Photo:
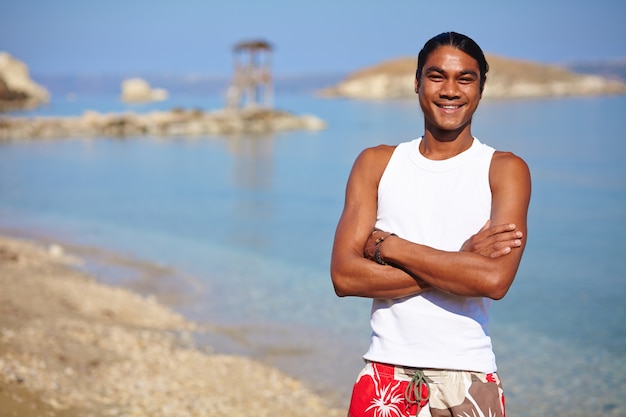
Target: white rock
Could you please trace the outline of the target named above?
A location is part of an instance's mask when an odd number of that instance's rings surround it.
[[[164,89],[153,89],[146,80],[139,78],[133,78],[122,81],[122,93],[121,97],[124,102],[143,102],[162,101],[168,99],[168,92]]]
[[[5,52],[0,52],[0,78],[3,79],[9,89],[13,91],[24,93],[32,99],[41,102],[48,102],[50,98],[50,94],[47,90],[30,79],[28,67],[25,63],[13,57],[9,54]]]
[[[61,246],[56,244],[53,244],[48,247],[48,252],[51,256],[56,257],[62,257],[64,254],[64,250]]]

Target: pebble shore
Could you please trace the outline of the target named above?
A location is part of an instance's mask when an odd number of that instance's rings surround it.
[[[122,288],[107,286],[76,268],[82,260],[67,254],[60,246],[43,246],[34,242],[0,236],[0,416],[82,416],[158,417],[227,416],[344,416],[345,410],[331,409],[326,401],[301,382],[254,360],[240,356],[218,354],[194,346],[193,335],[203,331],[199,326],[159,303],[152,297],[143,297]]]

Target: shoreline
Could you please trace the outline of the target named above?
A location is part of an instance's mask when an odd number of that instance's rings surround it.
[[[284,131],[299,130],[318,131],[326,128],[326,123],[321,119],[311,114],[297,115],[284,111],[259,107],[240,109],[223,109],[208,111],[177,108],[167,111],[153,111],[146,113],[125,112],[121,113],[101,113],[91,110],[86,110],[79,116],[34,117],[4,116],[0,114],[0,142],[22,139],[53,139],[79,137],[95,138],[100,137],[126,138],[151,136],[158,137],[174,137],[222,135],[226,136],[253,135],[266,135]]]
[[[255,415],[290,416],[317,414],[330,416],[343,415],[345,411],[332,408],[327,399],[314,392],[307,384],[259,361],[242,355],[216,353],[212,346],[197,347],[197,337],[211,333],[211,329],[191,321],[159,302],[155,296],[141,296],[124,288],[105,284],[78,268],[84,261],[58,244],[44,244],[30,239],[10,237],[3,230],[0,240],[0,408],[2,417],[28,413],[53,416],[101,415],[124,416],[172,416],[249,415],[252,409]],[[151,273],[164,274],[172,272],[156,267]]]

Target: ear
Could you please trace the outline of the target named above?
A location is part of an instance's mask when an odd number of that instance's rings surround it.
[[[416,78],[414,82],[414,86],[415,92],[417,95],[419,92],[419,80]]]

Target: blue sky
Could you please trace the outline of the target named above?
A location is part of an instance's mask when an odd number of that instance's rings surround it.
[[[533,0],[521,1],[491,0],[470,2],[466,0],[435,1],[413,0],[322,0],[305,2],[296,0],[176,0],[109,0],[96,2],[88,0],[1,0],[0,49],[27,63],[32,74],[178,74],[229,75],[232,67],[231,47],[242,39],[264,38],[276,45],[273,60],[276,75],[347,72],[391,58],[416,54],[427,39],[440,32],[453,30],[467,34],[476,40],[486,53],[550,63],[608,58],[626,58],[626,0]]]

